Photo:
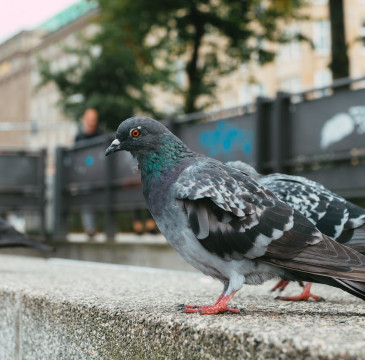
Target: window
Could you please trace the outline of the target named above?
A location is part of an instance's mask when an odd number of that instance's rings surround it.
[[[320,20],[315,22],[314,21],[313,36],[313,41],[315,48],[316,52],[321,55],[328,55],[330,52],[331,41],[330,38],[330,24],[328,20]]]
[[[295,40],[292,41],[281,45],[279,49],[279,59],[285,60],[286,59],[288,60],[299,59],[301,55],[301,45],[299,41]],[[298,24],[293,24],[286,29],[286,36],[289,38],[293,38],[300,33],[300,30]]]
[[[251,104],[252,103],[252,99],[250,91],[250,86],[247,84],[245,84],[241,86],[239,94],[239,100],[240,104],[245,105]]]
[[[314,83],[315,87],[323,87],[331,84],[332,80],[332,74],[330,70],[328,69],[323,69],[316,71],[314,74]]]
[[[244,84],[240,87],[239,96],[239,103],[243,105],[249,105],[253,103],[258,96],[262,96],[265,95],[265,88],[263,84],[261,83],[258,83],[254,84]]]
[[[263,96],[267,93],[266,92],[265,85],[262,83],[257,83],[259,84],[255,84],[255,93],[256,97]]]
[[[291,77],[293,78],[288,78],[284,80],[280,81],[279,85],[279,89],[280,91],[291,92],[300,92],[302,89],[302,82],[300,77]]]
[[[331,84],[332,82],[332,74],[330,70],[328,69],[323,69],[316,71],[314,74],[314,86],[319,88],[327,86]],[[315,91],[313,95],[314,95],[315,98],[321,97],[327,95],[327,96],[332,94],[332,89],[328,88],[323,91]]]

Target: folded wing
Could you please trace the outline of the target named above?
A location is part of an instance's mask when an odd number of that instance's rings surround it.
[[[177,199],[182,201],[190,225],[197,239],[205,249],[225,259],[255,259],[293,270],[301,271],[352,280],[365,280],[365,257],[353,250],[337,244],[320,233],[310,221],[274,196],[272,192],[245,174],[215,161],[203,161],[186,169],[180,176],[175,186]]]

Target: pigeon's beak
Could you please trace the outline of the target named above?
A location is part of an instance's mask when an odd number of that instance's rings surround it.
[[[107,156],[114,152],[122,150],[120,145],[121,145],[120,141],[117,139],[116,138],[106,150],[105,155],[106,156]]]

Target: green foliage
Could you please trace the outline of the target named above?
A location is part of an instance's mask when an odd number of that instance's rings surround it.
[[[291,41],[285,35],[283,23],[300,17],[299,10],[304,4],[304,0],[281,0],[275,1],[241,0],[99,0],[100,14],[98,21],[102,29],[89,43],[89,50],[78,54],[86,66],[74,66],[64,71],[52,72],[46,64],[41,65],[44,82],[54,81],[63,95],[62,105],[65,112],[78,117],[85,107],[92,106],[99,110],[101,121],[112,129],[123,118],[130,116],[137,112],[158,115],[150,103],[152,85],[158,85],[163,89],[178,94],[183,100],[182,107],[175,111],[192,112],[201,110],[213,101],[217,77],[235,70],[243,63],[253,60],[258,61],[262,64],[272,61],[275,54],[272,43]],[[81,94],[86,101],[82,104],[74,104],[70,99],[75,94]],[[92,56],[90,49],[96,46],[101,49],[100,56]],[[185,74],[187,80],[184,85],[178,78],[180,74]]]
[[[92,56],[92,50],[100,40],[95,38],[90,44],[88,52],[83,52],[73,49],[67,49],[68,53],[75,54],[80,58],[78,63],[64,70],[52,71],[49,63],[40,59],[40,69],[43,81],[41,85],[53,81],[61,92],[62,98],[60,104],[66,114],[78,120],[86,108],[96,108],[99,112],[100,122],[109,129],[114,130],[122,119],[132,116],[136,109],[149,113],[153,112],[143,88],[144,83],[142,75],[135,64],[133,54],[127,46],[120,46],[111,51],[107,46],[102,48],[100,56]],[[75,95],[83,100],[75,102]]]

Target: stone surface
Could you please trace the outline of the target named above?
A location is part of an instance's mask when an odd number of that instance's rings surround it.
[[[19,349],[17,347],[18,343],[13,340],[18,337],[19,325],[19,320],[18,316],[19,312],[17,310],[19,307],[18,300],[19,302],[19,295],[14,292],[0,292],[0,360],[9,360],[18,359],[18,353]],[[2,272],[0,272],[0,273],[2,277]]]
[[[202,316],[195,314],[183,314],[176,309],[179,303],[213,303],[221,290],[221,285],[213,280],[196,273],[183,272],[52,259],[41,259],[0,255],[0,359],[32,360],[37,359],[96,359],[100,360],[129,359],[365,359],[365,307],[362,301],[339,290],[324,286],[313,286],[314,292],[326,298],[326,302],[293,303],[277,301],[269,290],[274,285],[273,280],[261,286],[245,286],[230,302],[244,310],[238,315],[224,314],[216,316]],[[296,293],[301,290],[297,284],[290,284],[285,293]]]

